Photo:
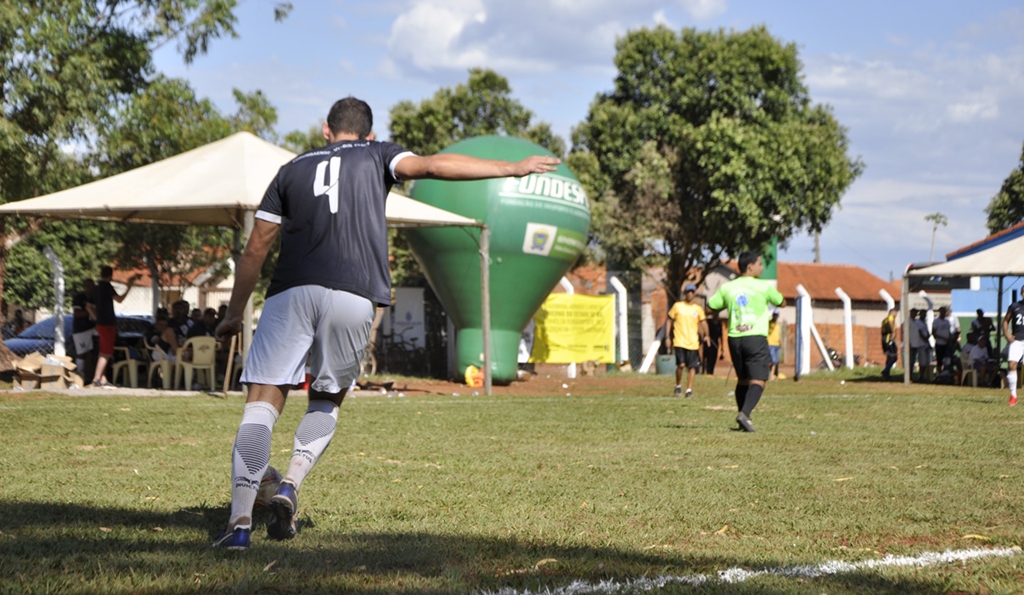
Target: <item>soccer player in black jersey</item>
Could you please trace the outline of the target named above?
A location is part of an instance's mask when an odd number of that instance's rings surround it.
[[[1009,306],[1003,321],[1002,328],[1003,333],[1009,343],[1008,348],[1008,370],[1006,378],[1010,389],[1010,396],[1008,405],[1012,407],[1017,403],[1017,374],[1018,364],[1024,356],[1024,301],[1019,301]]]
[[[350,97],[334,103],[322,128],[329,145],[304,153],[283,166],[269,186],[257,212],[255,224],[236,272],[236,281],[225,317],[215,332],[220,340],[239,333],[243,309],[255,286],[261,267],[276,237],[281,234],[281,247],[260,321],[241,380],[250,388],[232,452],[232,505],[227,529],[213,542],[215,547],[241,551],[249,547],[252,511],[259,485],[269,463],[272,428],[283,408],[289,388],[302,382],[308,360],[312,375],[307,412],[296,430],[291,463],[269,505],[274,516],[267,533],[273,539],[291,539],[296,533],[297,495],[303,480],[322,455],[334,436],[339,407],[351,382],[357,376],[376,307],[391,305],[385,204],[389,190],[397,181],[417,179],[470,180],[501,177],[517,177],[554,171],[560,160],[547,156],[533,156],[518,162],[486,160],[455,154],[418,156],[397,145],[373,140],[371,110],[365,102]]]

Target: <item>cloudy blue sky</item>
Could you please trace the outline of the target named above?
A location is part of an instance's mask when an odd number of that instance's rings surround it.
[[[937,231],[935,257],[986,236],[984,208],[1020,158],[1024,136],[1024,11],[1019,0],[953,1],[867,0],[839,2],[727,0],[398,0],[355,1],[293,0],[294,10],[284,23],[273,22],[274,0],[243,0],[238,11],[238,39],[221,39],[187,68],[170,47],[157,53],[157,67],[166,74],[188,78],[199,94],[210,98],[226,111],[233,110],[231,89],[262,90],[279,110],[279,133],[306,128],[321,121],[333,100],[350,94],[366,99],[376,111],[378,133],[387,136],[387,110],[401,99],[422,100],[440,88],[466,80],[466,70],[477,65],[494,69],[510,79],[515,97],[564,137],[583,119],[594,96],[612,88],[614,40],[630,29],[655,26],[744,29],[764,23],[779,40],[797,43],[813,101],[832,105],[839,121],[849,129],[853,155],[860,155],[868,167],[842,199],[842,208],[821,236],[822,261],[859,265],[884,278],[901,273],[907,262],[928,260],[932,229],[923,216],[937,211],[946,214],[950,225]],[[781,257],[786,261],[811,261],[813,239],[803,236],[794,239]]]

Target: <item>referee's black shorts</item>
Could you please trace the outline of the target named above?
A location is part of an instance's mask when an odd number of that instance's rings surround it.
[[[745,336],[728,338],[728,345],[733,365],[739,379],[747,379],[768,381],[772,364],[766,336]]]

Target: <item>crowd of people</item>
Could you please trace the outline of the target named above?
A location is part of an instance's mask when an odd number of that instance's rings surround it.
[[[72,341],[78,369],[84,374],[87,370],[92,369],[90,385],[96,387],[113,387],[110,377],[110,364],[114,357],[117,338],[117,320],[113,304],[122,302],[141,275],[131,276],[123,293],[118,293],[111,283],[114,270],[109,266],[103,266],[98,280],[86,279],[72,300]],[[141,344],[128,346],[141,357],[155,361],[165,360],[176,363],[179,357],[189,358],[189,354],[181,350],[189,338],[201,336],[214,337],[217,325],[224,319],[228,306],[223,305],[218,309],[190,309],[190,303],[183,299],[172,303],[170,310],[162,307],[158,309],[152,327],[145,332]],[[227,346],[219,346],[217,359],[219,372],[223,370],[227,357]]]
[[[1024,306],[1019,301],[1010,307],[1000,327],[979,308],[965,335],[955,316],[950,316],[947,308],[941,306],[930,326],[927,321],[928,309],[911,309],[905,330],[910,346],[908,363],[914,381],[948,383],[961,379],[968,371],[976,373],[978,386],[999,386],[1003,380],[1002,362],[1007,362],[1006,379],[1008,384],[1015,385],[1017,364],[1024,354],[1016,352],[1024,349],[1024,345],[1019,345],[1024,336]],[[882,376],[888,377],[891,369],[899,357],[898,329],[894,320],[898,310],[894,308],[882,323],[882,341],[887,360]],[[1004,345],[997,353],[995,333],[1001,333]],[[1015,386],[1011,386],[1012,395],[1015,399]],[[1017,317],[1017,309],[1022,309],[1022,315]]]

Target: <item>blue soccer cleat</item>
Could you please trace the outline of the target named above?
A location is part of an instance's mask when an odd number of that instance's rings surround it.
[[[234,530],[226,529],[215,539],[212,545],[213,548],[224,549],[232,551],[239,551],[248,549],[250,545],[251,529],[236,527]]]
[[[294,538],[297,532],[296,518],[298,509],[297,492],[294,484],[287,481],[281,481],[275,495],[270,499],[269,508],[274,518],[267,526],[268,537],[275,540],[285,540]]]

